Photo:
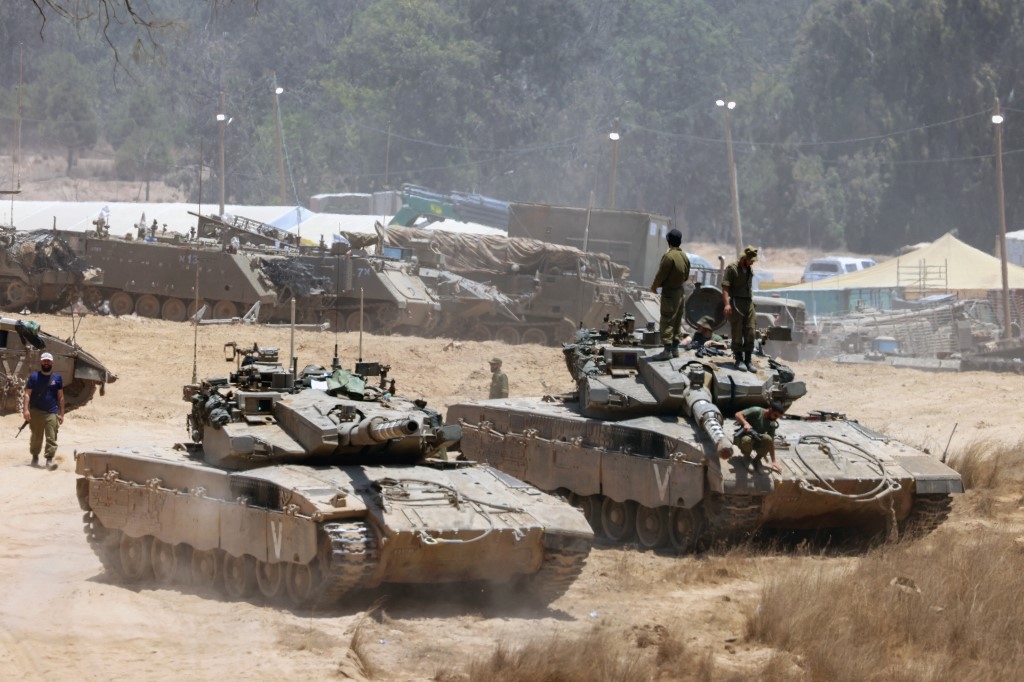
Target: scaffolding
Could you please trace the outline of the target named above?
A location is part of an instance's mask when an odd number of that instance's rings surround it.
[[[949,293],[948,280],[948,262],[944,259],[941,265],[930,265],[923,259],[911,264],[905,264],[901,259],[897,259],[897,286],[904,291],[904,298],[908,299],[921,298],[935,292]]]

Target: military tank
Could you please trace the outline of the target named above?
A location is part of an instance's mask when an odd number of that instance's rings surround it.
[[[677,357],[662,358],[657,332],[637,329],[629,316],[609,322],[606,329],[584,329],[562,351],[577,389],[567,395],[467,402],[450,406],[446,420],[462,425],[462,450],[466,456],[485,461],[544,490],[559,492],[584,511],[596,531],[610,541],[657,548],[669,545],[686,552],[714,540],[746,536],[761,528],[887,530],[893,535],[908,537],[932,530],[948,516],[952,495],[964,492],[960,475],[929,455],[871,429],[840,413],[821,410],[796,415],[791,408],[807,391],[792,369],[768,357],[756,357],[754,373],[735,367],[728,349],[694,343],[681,349]],[[742,455],[733,444],[733,427],[727,422],[738,411],[753,406],[767,407],[774,400],[784,409],[774,440],[780,474]],[[714,307],[705,295],[686,305],[686,319],[692,325],[710,310],[722,321],[721,298]]]
[[[172,447],[130,447],[76,452],[77,492],[84,515],[86,536],[107,571],[126,581],[184,582],[200,588],[220,586],[231,599],[257,595],[297,607],[334,603],[353,591],[388,583],[439,583],[486,581],[541,605],[560,596],[583,569],[594,534],[579,510],[489,466],[456,459],[448,450],[460,441],[460,427],[443,423],[441,415],[422,400],[399,397],[388,365],[359,361],[352,372],[341,368],[336,358],[330,367],[308,366],[300,373],[280,365],[276,348],[225,346],[237,371],[185,386],[183,397],[192,406],[186,422],[191,441]]]

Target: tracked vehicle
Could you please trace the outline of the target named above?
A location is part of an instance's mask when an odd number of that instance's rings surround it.
[[[688,551],[713,539],[742,537],[762,528],[799,529],[851,528],[911,536],[932,530],[948,516],[952,495],[964,492],[960,475],[931,456],[874,431],[842,414],[819,410],[794,415],[790,407],[807,392],[792,369],[769,358],[756,358],[756,374],[736,369],[729,352],[706,345],[681,350],[678,357],[660,358],[656,332],[635,331],[632,318],[613,321],[604,330],[583,330],[562,351],[577,388],[568,395],[479,401],[450,406],[447,421],[462,425],[462,451],[469,457],[483,460],[542,489],[568,495],[607,540],[653,548],[669,545]],[[732,415],[750,406],[765,406],[775,400],[789,411],[779,422],[774,442],[781,473],[774,473],[743,456],[733,444]],[[706,296],[698,306],[687,303],[686,316],[691,325],[708,309]]]
[[[309,366],[298,377],[278,364],[276,349],[228,347],[238,371],[184,387],[184,397],[192,406],[187,422],[192,441],[172,448],[132,447],[76,452],[77,489],[88,539],[107,571],[129,581],[185,582],[202,588],[220,585],[231,599],[257,594],[298,607],[336,603],[347,593],[385,583],[443,583],[486,580],[544,605],[563,593],[583,568],[593,535],[583,515],[568,504],[486,465],[457,460],[446,451],[460,440],[460,427],[446,424],[424,401],[398,397],[386,365],[358,362],[354,371],[342,370],[336,359],[330,368]]]
[[[40,367],[39,357],[45,351],[54,356],[53,371],[62,376],[66,410],[72,410],[88,402],[98,390],[103,393],[107,384],[115,382],[117,378],[100,360],[83,349],[73,339],[63,340],[42,330],[33,321],[2,317],[0,321],[0,411],[9,412],[14,411],[21,412],[24,386],[30,374]]]

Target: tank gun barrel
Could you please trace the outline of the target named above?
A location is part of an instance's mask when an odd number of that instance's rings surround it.
[[[723,426],[723,415],[714,402],[711,393],[704,387],[705,373],[703,366],[699,363],[691,363],[687,368],[687,377],[689,384],[684,393],[685,410],[691,416],[701,429],[713,441],[717,455],[724,458],[732,455],[732,441],[725,433]]]
[[[344,438],[347,434],[348,440],[348,445],[371,445],[398,438],[402,438],[416,434],[420,428],[417,421],[411,418],[405,418],[390,420],[383,420],[378,417],[371,417],[350,425],[346,432],[346,426],[339,427],[339,434]]]

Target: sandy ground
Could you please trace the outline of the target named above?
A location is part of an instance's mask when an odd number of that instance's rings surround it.
[[[629,641],[660,626],[685,627],[692,643],[713,652],[718,672],[741,671],[762,664],[769,652],[743,641],[743,616],[756,605],[762,572],[744,575],[722,568],[707,577],[707,558],[661,556],[627,549],[596,548],[579,581],[546,612],[483,604],[456,591],[390,589],[359,597],[332,613],[296,612],[258,604],[221,601],[216,595],[150,587],[125,587],[109,580],[84,540],[75,493],[73,451],[139,443],[170,444],[186,437],[181,387],[192,379],[194,362],[199,376],[222,375],[229,370],[222,351],[226,341],[278,346],[286,356],[291,340],[287,329],[228,326],[199,327],[197,352],[193,353],[193,326],[134,318],[86,317],[76,334],[79,344],[105,361],[120,377],[103,395],[69,414],[60,435],[59,469],[52,473],[28,467],[27,434],[14,441],[20,415],[0,416],[0,428],[11,436],[0,455],[0,582],[5,596],[0,605],[0,669],[11,680],[255,679],[346,679],[372,672],[375,680],[430,680],[440,671],[461,671],[468,656],[487,656],[499,643],[516,644],[539,638],[580,635],[600,626]],[[981,437],[1017,443],[1024,404],[995,399],[1019,387],[1020,377],[1002,374],[932,374],[874,366],[842,366],[816,361],[793,365],[811,388],[799,409],[833,408],[938,454],[952,437],[952,450]],[[451,344],[445,339],[365,336],[362,356],[393,364],[400,392],[426,398],[439,409],[459,400],[485,397],[489,380],[487,358],[503,356],[513,394],[537,395],[570,388],[559,351],[535,346],[508,347],[495,342]],[[342,362],[350,365],[359,352],[358,333],[295,332],[298,363],[329,363],[336,342]],[[70,318],[38,315],[44,330],[62,337],[71,336]],[[358,630],[372,671],[360,670],[349,646]],[[706,577],[681,583],[678,575],[702,575]]]

